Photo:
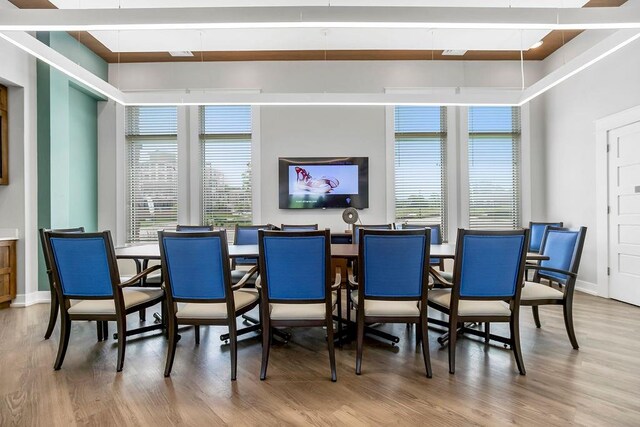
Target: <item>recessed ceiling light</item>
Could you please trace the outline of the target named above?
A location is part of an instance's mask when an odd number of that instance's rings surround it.
[[[539,41],[533,44],[530,48],[531,49],[535,49],[541,46],[542,46],[543,42],[542,40]]]
[[[169,54],[174,57],[192,57],[194,56],[192,52],[190,51],[170,51]]]
[[[464,50],[444,50],[442,54],[444,56],[462,56],[468,51]]]

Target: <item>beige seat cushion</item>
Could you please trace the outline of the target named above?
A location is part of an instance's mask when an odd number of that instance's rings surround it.
[[[419,301],[403,301],[381,300],[375,300],[365,299],[365,316],[378,317],[420,317],[419,305]],[[356,290],[351,292],[351,300],[357,307],[358,301],[358,291]]]
[[[79,300],[68,309],[69,314],[80,315],[115,315],[115,301],[112,299],[106,299],[102,300]],[[123,289],[123,296],[125,305],[125,309],[129,309],[135,306],[140,305],[161,297],[164,293],[163,289],[153,288],[130,287]]]
[[[226,303],[179,303],[176,315],[178,319],[182,318],[197,319],[227,319],[227,310]],[[234,296],[235,310],[237,311],[248,306],[258,300],[259,296],[258,292],[249,292],[241,290],[237,291],[234,291]]]
[[[522,301],[538,300],[545,299],[562,300],[564,296],[563,292],[550,286],[539,283],[526,281],[522,290],[521,297]]]
[[[324,303],[303,304],[299,303],[272,303],[270,306],[270,318],[273,320],[321,320],[326,318],[326,307]],[[332,306],[335,306],[337,302],[337,293],[332,291]]]
[[[511,311],[508,304],[503,301],[490,301],[468,300],[460,300],[458,307],[458,316],[511,316]],[[451,294],[451,290],[447,289],[439,289],[429,291],[428,296],[428,300],[448,309],[450,306]]]
[[[439,271],[439,273],[442,277],[443,278],[449,282],[452,282],[453,280],[453,272],[445,271]]]

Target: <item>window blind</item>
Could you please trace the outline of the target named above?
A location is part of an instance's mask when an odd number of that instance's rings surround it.
[[[157,241],[157,230],[176,226],[178,214],[178,182],[177,107],[126,107],[127,175],[127,196],[128,200],[127,221],[127,242]]]
[[[469,221],[471,229],[514,229],[520,227],[520,142],[521,132],[520,109],[516,107],[470,107],[468,116],[469,141],[468,146],[469,196]]]
[[[395,183],[395,217],[397,222],[422,223],[440,223],[444,241],[447,235],[447,200],[446,155],[447,123],[445,107],[427,106],[396,106],[395,111],[395,161],[394,165]]]
[[[251,148],[251,106],[201,106],[200,111],[200,130],[202,165],[202,224],[221,226],[233,231],[235,224],[252,224]]]

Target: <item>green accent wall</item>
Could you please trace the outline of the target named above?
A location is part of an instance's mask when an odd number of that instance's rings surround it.
[[[86,231],[97,231],[97,103],[104,98],[39,60],[37,66],[38,188],[38,227],[65,228],[84,226]],[[39,40],[106,81],[108,73],[108,64],[68,34],[59,32],[49,33],[37,33]],[[39,277],[39,290],[49,290],[49,285],[43,258],[40,254]]]

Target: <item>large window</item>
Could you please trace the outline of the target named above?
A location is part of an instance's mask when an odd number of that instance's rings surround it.
[[[202,157],[202,223],[220,226],[232,229],[235,224],[252,224],[251,148],[251,106],[202,106],[200,110],[200,134]]]
[[[397,106],[395,110],[395,217],[397,222],[422,223],[440,223],[444,240],[447,236],[446,143],[447,134],[446,121],[446,107],[427,107]]]
[[[468,117],[469,140],[468,146],[469,204],[469,224],[471,229],[512,229],[520,227],[520,142],[521,136],[520,109],[516,107],[470,107]]]
[[[127,168],[127,242],[153,241],[157,239],[157,230],[177,225],[178,209],[178,174],[177,107],[127,107],[126,114]]]

